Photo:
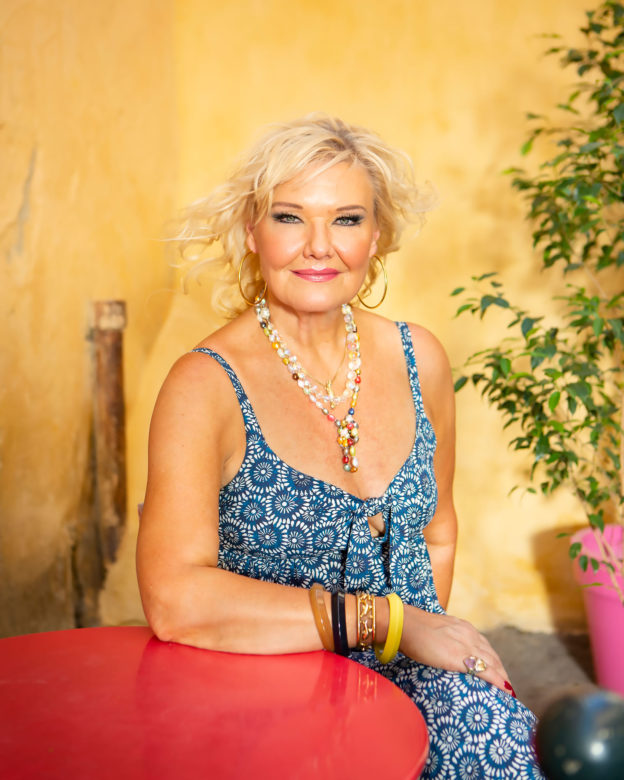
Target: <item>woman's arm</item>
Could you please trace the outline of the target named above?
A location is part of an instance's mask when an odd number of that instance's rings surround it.
[[[434,460],[434,468],[438,491],[438,503],[436,513],[424,532],[433,570],[434,581],[439,601],[445,609],[449,599],[452,581],[457,535],[457,521],[453,499],[453,484],[455,461],[455,399],[450,365],[442,345],[431,333],[417,326],[410,326],[415,350],[425,409],[435,431],[437,444]]]
[[[217,568],[218,550],[218,494],[223,478],[235,457],[243,428],[240,409],[230,382],[218,364],[204,356],[191,354],[181,358],[172,370],[159,395],[150,428],[148,485],[140,525],[137,552],[138,580],[145,613],[151,627],[159,638],[212,649],[246,653],[280,653],[316,650],[322,647],[314,622],[307,590],[259,581]],[[355,605],[348,603],[351,640],[355,644]]]

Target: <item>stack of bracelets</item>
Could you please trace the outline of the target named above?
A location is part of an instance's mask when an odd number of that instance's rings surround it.
[[[368,593],[356,592],[357,634],[357,650],[365,650],[374,647],[378,660],[384,664],[393,659],[398,651],[402,634],[404,613],[402,600],[395,592],[385,595],[389,605],[389,620],[386,640],[382,650],[375,643],[376,630],[375,615],[375,597]],[[316,626],[324,648],[341,655],[347,655],[349,651],[347,633],[344,591],[333,592],[331,596],[331,605],[332,619],[330,623],[325,603],[325,589],[316,582],[309,591],[309,595]]]

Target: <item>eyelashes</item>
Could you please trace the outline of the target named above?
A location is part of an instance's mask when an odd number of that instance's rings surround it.
[[[351,214],[343,214],[335,219],[335,224],[342,226],[355,226],[361,224],[364,219],[364,215],[357,213]],[[296,224],[302,221],[298,215],[288,212],[276,212],[271,215],[271,217],[274,221],[285,224]]]
[[[359,213],[355,213],[353,214],[344,214],[337,218],[336,223],[340,225],[346,225],[344,226],[354,225],[358,225],[362,223],[364,219],[363,215]]]
[[[297,215],[291,213],[285,212],[276,212],[271,215],[273,220],[277,222],[286,223],[297,223],[301,221]]]

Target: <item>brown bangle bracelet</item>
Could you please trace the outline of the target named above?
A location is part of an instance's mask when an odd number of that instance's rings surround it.
[[[325,591],[320,583],[314,583],[309,591],[309,596],[316,627],[324,648],[329,651],[334,652],[334,647],[333,635],[324,599]]]

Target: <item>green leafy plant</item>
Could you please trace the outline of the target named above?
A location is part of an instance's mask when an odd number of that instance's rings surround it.
[[[548,310],[533,315],[511,301],[496,273],[473,277],[473,290],[457,287],[452,294],[463,298],[456,314],[484,315],[498,309],[508,320],[506,332],[497,344],[470,355],[456,384],[457,391],[470,380],[503,416],[504,426],[512,432],[511,448],[525,451],[531,458],[530,490],[550,494],[561,487],[569,487],[581,502],[588,524],[595,530],[600,552],[598,559],[583,555],[580,544],[570,544],[570,554],[585,570],[605,564],[624,605],[624,595],[615,574],[622,571],[622,560],[601,535],[606,522],[624,523],[624,197],[624,4],[606,1],[587,13],[583,48],[552,47],[547,53],[560,56],[562,67],[574,67],[580,80],[560,109],[567,121],[556,125],[540,115],[528,114],[532,129],[521,153],[528,156],[538,138],[556,151],[532,174],[518,168],[509,169],[514,187],[525,196],[545,287],[553,292]]]

